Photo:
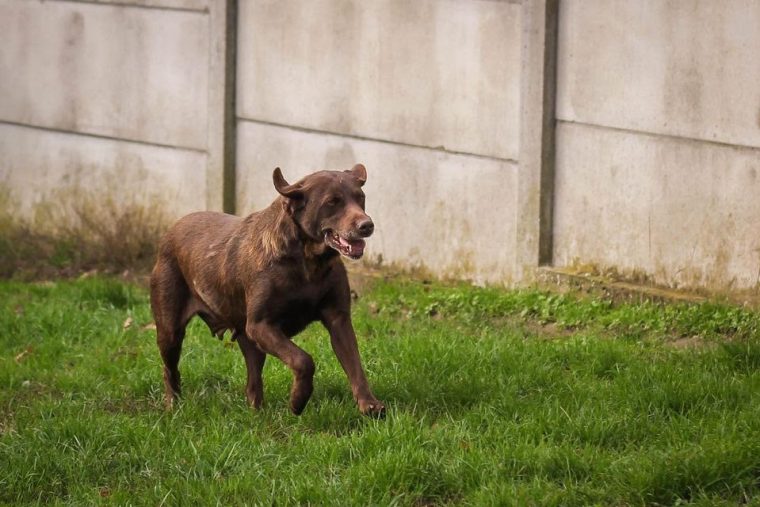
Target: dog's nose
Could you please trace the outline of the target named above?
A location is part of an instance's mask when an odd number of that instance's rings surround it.
[[[358,224],[358,230],[360,235],[364,237],[368,237],[373,233],[374,229],[374,225],[371,219],[367,218]]]

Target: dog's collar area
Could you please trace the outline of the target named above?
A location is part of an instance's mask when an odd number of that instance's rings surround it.
[[[362,257],[366,242],[362,239],[348,239],[333,231],[325,231],[325,243],[329,246],[337,251],[344,256],[355,260]]]

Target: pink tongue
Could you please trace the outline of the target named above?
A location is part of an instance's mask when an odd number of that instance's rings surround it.
[[[341,246],[346,247],[350,247],[349,252],[353,254],[359,254],[363,252],[365,245],[365,241],[361,239],[355,240],[347,240],[339,236],[339,242]]]
[[[365,246],[365,241],[360,239],[361,240],[356,240],[351,242],[352,249],[352,253],[355,254],[362,254]]]

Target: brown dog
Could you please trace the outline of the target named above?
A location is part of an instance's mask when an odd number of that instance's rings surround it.
[[[333,349],[348,377],[354,397],[362,414],[383,415],[385,408],[372,394],[363,371],[350,315],[350,288],[340,255],[355,259],[362,257],[365,245],[364,239],[372,234],[375,225],[364,210],[364,195],[361,189],[366,180],[366,168],[358,164],[348,171],[323,171],[312,174],[291,185],[286,182],[279,168],[274,170],[273,181],[280,196],[267,208],[243,218],[216,212],[197,212],[180,219],[163,238],[151,277],[151,305],[157,329],[157,341],[164,364],[165,398],[169,407],[180,393],[180,377],[178,366],[186,324],[195,315],[201,316],[213,333],[221,337],[225,330],[230,329],[244,356],[247,368],[246,394],[250,405],[259,409],[263,400],[262,369],[267,353],[278,357],[293,371],[294,379],[290,396],[290,407],[293,413],[301,414],[310,397],[315,366],[311,356],[289,340],[314,320],[320,320],[329,332]]]

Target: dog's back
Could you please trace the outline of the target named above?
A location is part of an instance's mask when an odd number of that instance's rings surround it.
[[[220,255],[229,241],[234,235],[243,220],[239,217],[217,212],[202,211],[186,215],[174,224],[163,237],[159,249],[159,260],[176,259],[183,267],[192,268],[201,265],[212,265],[217,267],[220,260]]]

